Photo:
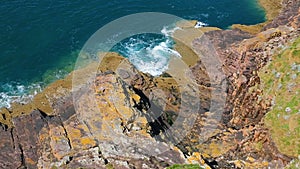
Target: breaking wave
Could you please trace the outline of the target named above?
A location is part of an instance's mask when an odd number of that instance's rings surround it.
[[[22,81],[18,81],[0,82],[0,108],[4,107],[9,108],[10,108],[12,103],[16,103],[25,104],[29,102],[33,99],[35,95],[42,91],[47,85],[59,79],[61,79],[65,77],[68,73],[68,71],[62,70],[50,70],[44,74],[41,81],[30,82]]]
[[[43,87],[42,83],[37,83],[28,85],[26,84],[22,84],[19,82],[10,82],[8,83],[4,83],[0,84],[0,107],[4,107],[9,108],[11,107],[11,103],[17,102],[18,103],[24,104],[27,103],[32,100],[32,99],[39,91],[40,93]]]
[[[125,57],[127,57],[130,62],[139,70],[145,73],[148,73],[153,76],[158,76],[164,73],[168,69],[169,61],[171,56],[182,57],[179,53],[173,49],[175,42],[171,37],[175,30],[180,28],[175,27],[173,28],[169,27],[165,27],[161,30],[161,34],[148,33],[135,35],[125,39],[115,45],[111,50],[119,53]]]

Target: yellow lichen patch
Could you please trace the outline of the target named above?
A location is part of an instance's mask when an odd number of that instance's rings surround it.
[[[204,33],[212,31],[221,30],[222,30],[222,29],[215,27],[200,27],[202,28],[197,28]]]
[[[260,23],[262,24],[252,25],[247,25],[237,24],[233,24],[231,27],[231,29],[239,29],[245,32],[247,32],[251,34],[256,34],[260,32],[265,25],[265,23]]]
[[[134,101],[139,102],[140,100],[140,96],[136,94],[132,94],[131,96]]]
[[[78,129],[67,127],[66,126],[66,130],[68,131],[68,136],[70,139],[75,138],[75,139],[78,138],[82,137],[81,131]]]
[[[95,145],[96,143],[94,139],[87,137],[85,138],[81,138],[80,140],[82,145],[86,146],[90,146],[90,147]]]
[[[12,127],[13,123],[12,125],[11,119],[11,115],[9,111],[7,111],[9,110],[5,108],[1,108],[0,111],[0,123],[7,125],[8,127]]]
[[[222,147],[214,142],[210,144],[209,147],[211,151],[211,155],[212,157],[216,157],[220,156],[223,152],[222,151]]]
[[[112,96],[116,98],[112,99],[111,105],[113,105],[115,109],[113,112],[110,113],[116,112],[119,117],[120,118],[121,118],[127,121],[127,120],[131,118],[133,114],[133,111],[129,106],[125,105],[126,96],[124,95],[123,91],[119,93],[114,96]]]
[[[12,118],[17,117],[24,114],[28,114],[32,112],[32,111],[36,109],[36,107],[32,104],[31,103],[25,104],[13,103],[11,108],[12,110]]]
[[[210,158],[210,156],[206,153],[202,153],[202,156],[205,158]]]
[[[103,120],[108,121],[115,119],[121,116],[117,113],[116,114],[116,109],[113,107],[99,107],[100,111],[102,115]]]
[[[131,91],[127,91],[125,92],[123,88],[119,82],[118,81],[116,76],[112,74],[111,75],[107,75],[104,77],[99,77],[97,83],[99,83],[96,87],[96,93],[100,93],[97,91],[102,91],[102,93],[96,96],[99,109],[102,113],[102,116],[105,121],[110,121],[116,119],[120,119],[120,118],[126,121],[130,119],[134,114],[133,110],[130,107],[134,105],[133,100],[134,100],[139,103],[140,97],[140,96],[136,94]],[[130,98],[129,100],[125,94],[127,92],[131,99]],[[132,104],[131,106],[127,106],[126,102]]]
[[[206,169],[211,169],[205,162],[203,158],[202,157],[201,153],[197,152],[194,152],[189,158],[188,156],[188,160],[187,158],[188,163],[193,164],[199,164]]]
[[[223,142],[213,141],[209,144],[200,144],[196,147],[202,152],[203,152],[202,154],[204,158],[214,158],[218,157],[227,152],[235,146],[235,142],[234,141],[230,142]]]
[[[17,117],[21,115],[25,115],[30,113],[34,110],[36,109],[31,103],[27,104],[12,103],[10,112],[8,109],[4,108],[3,107],[0,111],[0,123],[2,123],[8,126],[9,127],[13,127],[12,121],[12,118]]]
[[[188,159],[187,159],[189,163],[193,164],[198,163],[202,165],[206,163],[205,162],[202,158],[201,154],[199,152],[195,152],[191,155],[193,156],[188,157]]]
[[[107,52],[109,53],[100,53],[98,54],[99,58],[101,58],[102,59],[100,64],[99,65],[98,70],[101,72],[105,72],[109,70],[114,71],[116,70],[121,63],[125,58],[122,56],[116,53],[112,52]]]
[[[96,141],[94,140],[92,136],[88,135],[89,130],[86,125],[82,124],[77,124],[75,125],[72,121],[72,123],[65,125],[66,131],[67,131],[67,135],[69,139],[73,149],[87,149],[92,147],[96,145]]]
[[[248,156],[246,159],[248,161],[252,163],[256,161],[255,160],[253,157]]]
[[[51,149],[53,154],[55,158],[60,159],[61,159],[66,155],[69,153],[69,147],[67,138],[66,138],[64,130],[62,126],[54,126],[50,124],[49,127],[50,129],[49,134],[51,139],[50,142]]]

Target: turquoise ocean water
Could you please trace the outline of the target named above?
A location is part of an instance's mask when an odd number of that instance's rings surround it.
[[[265,21],[265,12],[257,5],[256,0],[106,0],[93,0],[87,1],[79,0],[75,1],[59,0],[8,0],[0,2],[0,94],[0,107],[3,106],[9,107],[10,102],[15,101],[23,102],[29,99],[34,94],[39,91],[46,85],[62,77],[72,70],[79,51],[91,35],[100,28],[106,24],[120,17],[131,14],[142,12],[161,12],[171,14],[187,19],[198,20],[212,26],[216,26],[222,28],[226,28],[234,23],[249,24],[255,24]],[[151,41],[151,43],[162,43],[163,37],[158,37],[161,39]],[[130,50],[120,52],[126,56]],[[146,37],[141,37],[147,42]]]

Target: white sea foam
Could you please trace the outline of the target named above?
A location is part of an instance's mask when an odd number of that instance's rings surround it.
[[[193,27],[198,28],[204,27],[209,25],[208,24],[200,21],[197,21],[196,25]]]
[[[158,76],[164,73],[168,69],[169,63],[171,56],[177,57],[181,57],[180,53],[173,49],[175,43],[172,38],[173,34],[177,29],[182,29],[173,25],[171,26],[164,26],[161,31],[162,35],[156,34],[142,34],[136,35],[122,41],[113,47],[111,50],[119,53],[128,58],[129,61],[139,70],[145,73],[148,73],[153,76]]]
[[[32,100],[35,95],[42,90],[42,84],[38,84],[24,85],[20,83],[16,82],[12,82],[8,83],[0,84],[0,108],[3,107],[9,108],[11,107],[11,103],[15,103],[14,102],[25,104]]]
[[[133,38],[128,41],[130,42],[125,45],[127,56],[130,62],[139,70],[145,73],[149,73],[153,76],[158,76],[160,75],[168,69],[169,60],[171,56],[181,57],[181,55],[176,51],[172,49],[173,43],[168,34],[174,31],[174,28],[171,32],[165,28],[161,32],[166,31],[164,35],[168,35],[163,38],[164,40],[160,39],[156,39],[149,41],[145,41],[145,39],[143,39]]]
[[[180,30],[182,28],[175,26],[176,27],[172,26],[164,26],[162,30],[161,29],[161,33],[168,37],[171,37],[176,30]]]

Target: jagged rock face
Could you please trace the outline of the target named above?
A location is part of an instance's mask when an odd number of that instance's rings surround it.
[[[58,100],[54,107],[55,115],[50,116],[40,111],[35,111],[28,115],[18,117],[13,119],[14,129],[8,129],[1,128],[1,149],[6,151],[0,151],[1,161],[1,168],[49,168],[53,167],[64,168],[76,168],[80,167],[89,168],[105,168],[110,165],[116,168],[132,168],[133,166],[137,168],[163,168],[178,163],[186,163],[183,155],[178,149],[165,143],[155,140],[147,130],[151,130],[144,111],[142,110],[147,108],[147,104],[143,102],[146,97],[138,93],[117,74],[111,71],[106,71],[97,75],[94,84],[86,86],[66,97],[62,100]],[[74,105],[73,99],[76,101]]]
[[[217,133],[201,146],[200,147],[195,144],[190,145],[194,150],[203,153],[208,153],[210,157],[216,163],[215,168],[223,168],[248,167],[252,168],[275,167],[283,168],[292,158],[285,155],[279,152],[272,140],[270,133],[263,123],[263,119],[271,106],[271,100],[261,100],[263,91],[254,88],[261,83],[258,73],[262,67],[266,65],[273,54],[279,51],[285,46],[299,36],[298,26],[295,30],[296,23],[293,27],[287,26],[281,26],[274,29],[269,29],[261,33],[254,37],[238,30],[219,31],[207,32],[204,36],[194,41],[195,48],[205,50],[209,44],[213,44],[218,56],[223,64],[222,68],[228,79],[228,94],[226,108],[223,113],[223,119],[219,123],[220,128],[223,132]],[[234,161],[237,159],[242,160],[244,164]],[[294,14],[289,13],[290,18]],[[193,70],[197,73],[197,68]],[[256,145],[260,145],[258,149]]]

